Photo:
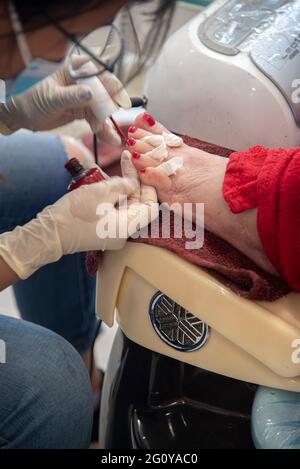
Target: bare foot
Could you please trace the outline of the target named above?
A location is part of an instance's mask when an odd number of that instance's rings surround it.
[[[223,197],[222,187],[228,161],[218,155],[212,155],[184,144],[177,148],[169,148],[169,154],[168,159],[178,156],[183,157],[184,167],[173,176],[169,177],[156,168],[160,162],[145,154],[153,150],[153,146],[141,139],[154,134],[158,135],[169,131],[147,114],[137,116],[134,125],[129,128],[127,146],[132,155],[132,159],[136,168],[140,171],[140,178],[143,183],[155,187],[158,194],[159,201],[169,204],[178,203],[201,203],[205,204],[205,226],[208,230],[221,237],[245,254],[269,273],[277,274],[264,253],[259,236],[256,223],[257,215],[257,210],[249,210],[241,214],[236,215],[231,212]]]

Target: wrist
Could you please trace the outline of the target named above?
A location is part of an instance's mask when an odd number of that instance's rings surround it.
[[[223,181],[227,166],[227,159],[216,155],[208,155],[205,162],[205,169],[206,177],[201,183],[201,200],[204,204],[205,218],[205,225],[206,229],[219,236],[222,231],[223,237],[226,233],[229,228],[228,223],[229,225],[228,214],[230,212],[223,196],[222,189]]]
[[[59,260],[63,254],[59,236],[57,232],[56,225],[51,215],[50,206],[42,212],[34,219],[22,227],[16,227],[13,231],[5,233],[0,236],[0,255],[10,268],[22,279],[26,279],[36,271],[45,265]]]
[[[20,129],[20,128],[16,123],[18,119],[15,118],[17,113],[16,107],[14,102],[11,98],[10,101],[6,103],[0,105],[0,133],[3,135],[9,135]]]
[[[0,135],[2,135],[7,136],[12,134],[13,132],[13,130],[8,127],[5,123],[6,122],[4,122],[0,120]],[[1,120],[1,116],[0,118]]]
[[[250,209],[238,214],[232,212],[224,198],[223,191],[223,185],[228,163],[227,159],[213,156],[211,160],[212,165],[210,169],[212,176],[206,180],[203,188],[205,207],[205,226],[207,230],[224,239],[233,246],[251,259],[265,270],[275,275],[276,272],[266,257],[258,232],[257,225],[257,210]]]
[[[208,230],[221,237],[245,253],[249,250],[261,248],[261,245],[257,229],[256,211],[249,210],[240,214],[236,214],[231,211],[224,198],[223,191],[223,185],[228,163],[228,159],[218,156],[214,156],[210,158],[210,169],[211,177],[204,182],[203,189],[205,208],[205,226]]]
[[[4,290],[6,288],[11,285],[12,285],[18,281],[19,279],[16,273],[10,267],[0,255],[0,291]]]

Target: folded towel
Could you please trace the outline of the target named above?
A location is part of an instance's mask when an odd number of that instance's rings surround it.
[[[222,239],[207,231],[206,230],[204,246],[198,250],[189,250],[185,249],[186,242],[191,240],[185,238],[177,239],[173,237],[167,239],[151,237],[134,240],[132,242],[140,242],[152,245],[169,250],[190,262],[204,269],[217,279],[236,293],[241,296],[248,299],[257,300],[273,301],[289,293],[290,289],[285,282],[278,278],[265,272],[251,260],[228,243]],[[185,142],[189,145],[200,149],[209,153],[216,154],[227,158],[233,151],[186,136],[182,136]],[[113,175],[117,173],[116,168],[116,154],[110,159],[109,157],[101,158],[101,165],[106,172],[110,173],[110,167],[113,171]],[[99,262],[101,258],[101,254],[94,253],[94,255],[89,257],[89,270],[96,271]],[[91,149],[91,142],[90,137],[83,138],[83,142]],[[99,155],[103,154],[101,145],[99,148]],[[120,159],[120,152],[118,156]]]

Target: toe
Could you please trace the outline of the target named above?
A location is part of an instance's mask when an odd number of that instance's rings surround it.
[[[153,133],[151,132],[135,126],[131,126],[128,130],[128,138],[132,138],[138,140],[144,139],[146,140],[152,137],[153,137]],[[159,138],[158,136],[155,138]]]
[[[172,185],[172,183],[169,177],[155,168],[148,167],[140,170],[139,173],[141,181],[143,184],[148,185],[154,187],[157,191],[158,192],[164,191],[165,192],[170,190]]]
[[[161,162],[152,158],[148,156],[146,156],[138,152],[133,152],[132,155],[132,161],[136,169],[138,170],[149,167],[155,167],[161,164]]]
[[[138,115],[135,120],[134,126],[138,128],[143,129],[152,133],[157,134],[161,134],[164,132],[169,132],[165,127],[155,120],[153,116],[146,112]]]
[[[177,156],[177,152],[173,149],[169,149],[169,154],[167,158],[166,158],[162,161],[153,157],[143,153],[135,151],[131,151],[132,157],[132,161],[136,169],[139,170],[148,167],[156,167],[172,158]]]
[[[140,140],[137,139],[130,136],[126,142],[126,146],[127,148],[131,153],[136,152],[141,153],[145,153],[149,152],[153,150],[153,147],[149,144]]]

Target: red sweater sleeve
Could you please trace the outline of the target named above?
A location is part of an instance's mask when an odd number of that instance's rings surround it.
[[[268,149],[256,146],[244,152],[233,153],[230,157],[224,181],[223,190],[224,197],[233,213],[240,213],[248,209],[257,208],[258,212],[257,219],[258,231],[266,254],[276,269],[280,274],[294,290],[300,292],[300,148],[286,149]]]

